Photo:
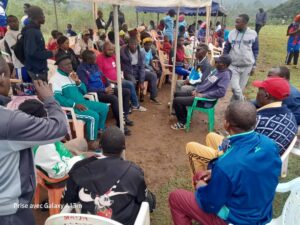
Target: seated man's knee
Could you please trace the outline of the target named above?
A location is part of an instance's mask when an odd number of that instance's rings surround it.
[[[190,142],[186,144],[186,154],[194,153],[194,151],[196,147],[195,145],[199,143],[194,142]]]

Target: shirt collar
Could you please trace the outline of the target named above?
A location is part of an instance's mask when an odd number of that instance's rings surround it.
[[[271,108],[275,108],[283,106],[282,105],[282,101],[276,101],[278,102],[274,102],[266,105],[258,109],[257,111],[260,111],[264,109]]]
[[[57,72],[62,75],[68,77],[69,75],[65,72],[59,69],[57,69]]]

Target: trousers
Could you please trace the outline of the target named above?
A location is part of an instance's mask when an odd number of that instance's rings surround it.
[[[192,225],[192,220],[199,222],[203,225],[227,225],[227,223],[216,215],[214,214],[210,214],[203,211],[198,205],[195,198],[195,194],[192,192],[184,190],[179,189],[174,191],[170,193],[169,198],[169,204],[171,212],[173,223],[175,225]]]
[[[110,103],[112,108],[113,115],[116,121],[116,125],[120,127],[119,112],[118,95],[118,91],[115,87],[113,94],[107,94],[103,92],[98,92],[98,98],[100,102],[106,103]],[[127,116],[129,112],[129,106],[130,94],[130,90],[125,88],[122,88],[123,103],[123,107],[125,116]]]
[[[224,138],[224,137],[213,132],[210,132],[206,137],[206,145],[204,145],[194,142],[189,142],[186,146],[186,153],[188,157],[192,176],[197,172],[203,170],[207,170],[208,163],[212,160],[218,157],[223,153],[219,151],[218,152],[218,148],[221,144]]]
[[[85,121],[86,125],[86,129],[87,137],[88,140],[92,141],[97,139],[99,129],[104,130],[105,128],[105,123],[107,116],[109,108],[108,108],[107,104],[100,102],[85,101],[85,102],[79,104],[82,104],[88,109],[84,111],[81,111],[75,108],[75,112],[76,116],[77,119]]]
[[[231,99],[232,100],[236,100],[243,101],[244,99],[243,91],[246,86],[249,79],[249,76],[252,70],[253,66],[243,67],[230,66],[229,68],[232,72],[231,84],[233,95]]]

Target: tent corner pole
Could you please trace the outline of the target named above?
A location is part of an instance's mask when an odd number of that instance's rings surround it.
[[[195,46],[196,42],[197,34],[196,35],[198,28],[198,20],[199,12],[199,8],[197,8],[196,16],[195,21],[196,19],[195,24],[195,30],[194,37],[193,46],[192,50],[193,48],[192,57],[192,62],[194,65],[195,53]]]
[[[174,42],[173,44],[174,48],[173,62],[172,77],[171,88],[170,105],[170,114],[171,116],[173,105],[174,94],[177,78],[177,76],[175,72],[176,61],[177,45],[178,40],[179,22],[179,18],[180,8],[178,5],[177,9],[176,26]]]
[[[59,30],[58,25],[58,20],[57,11],[56,0],[53,0],[54,8],[55,17],[56,29]]]

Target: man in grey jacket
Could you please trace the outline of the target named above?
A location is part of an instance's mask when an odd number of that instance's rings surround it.
[[[244,100],[243,91],[247,84],[249,77],[250,73],[253,73],[256,63],[257,57],[259,52],[259,48],[257,34],[255,31],[247,27],[249,20],[249,16],[245,14],[241,14],[236,18],[235,25],[235,29],[229,33],[228,40],[225,45],[224,50],[224,54],[230,54],[232,61],[231,65],[229,68],[232,72],[232,76],[231,83],[233,95],[231,100]]]
[[[0,106],[0,128],[0,166],[0,217],[1,225],[34,225],[35,223],[30,203],[32,199],[36,186],[35,175],[35,169],[31,147],[38,145],[53,143],[62,139],[67,134],[67,127],[65,115],[56,101],[54,100],[52,91],[49,85],[40,80],[34,82],[39,99],[43,102],[48,114],[48,118],[38,118],[31,116],[19,111],[12,111]],[[7,78],[0,77],[0,83],[3,83],[2,80]]]
[[[267,21],[267,12],[265,12],[263,8],[260,8],[258,13],[256,15],[256,23],[255,30],[257,33],[258,35],[260,31],[263,26],[265,26],[265,25]]]

